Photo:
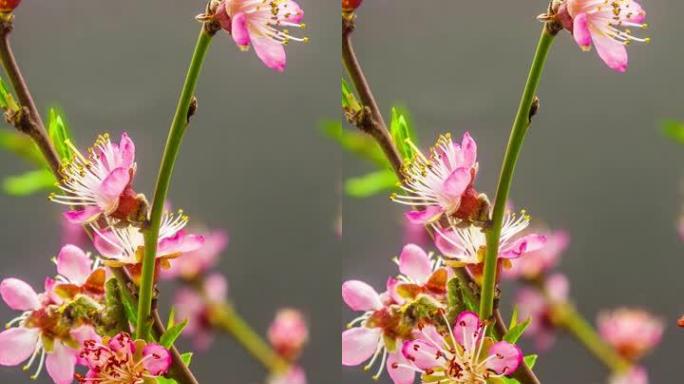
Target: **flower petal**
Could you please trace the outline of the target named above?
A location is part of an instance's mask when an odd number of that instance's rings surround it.
[[[527,252],[532,252],[541,249],[545,245],[547,237],[541,234],[531,234],[522,237],[516,240],[511,244],[507,246],[499,252],[499,258],[513,259],[517,258]]]
[[[119,242],[115,234],[110,231],[102,232],[96,233],[93,244],[94,246],[101,255],[108,258],[117,258],[121,257],[122,253],[122,249],[118,246]]]
[[[477,156],[477,145],[475,141],[468,132],[465,132],[462,139],[461,145],[461,149],[463,156],[463,167],[470,169],[475,165]]]
[[[453,171],[449,176],[444,182],[443,186],[443,190],[444,194],[448,195],[452,199],[460,199],[460,198],[472,181],[470,169],[464,167],[460,167]]]
[[[402,353],[405,358],[418,368],[424,370],[429,370],[440,365],[442,363],[441,358],[443,356],[439,348],[423,340],[419,339],[418,340],[408,341],[403,344],[402,349]]]
[[[32,287],[23,281],[15,278],[6,278],[0,284],[0,294],[4,302],[12,309],[21,311],[36,310],[40,305],[40,301],[38,296]]]
[[[430,205],[421,210],[414,210],[410,211],[405,214],[406,219],[411,223],[416,224],[420,224],[424,225],[436,220],[444,213],[444,209],[439,206],[435,205]]]
[[[96,206],[86,206],[81,209],[73,210],[68,211],[64,213],[64,218],[69,222],[73,224],[84,224],[92,221],[98,217],[103,211],[100,207]]]
[[[71,384],[74,379],[75,367],[77,360],[77,351],[71,348],[65,346],[60,342],[55,342],[52,352],[48,353],[45,364],[48,374],[53,380],[55,384]]]
[[[219,273],[214,273],[205,279],[204,288],[206,294],[208,299],[216,302],[220,302],[225,301],[228,295],[228,283],[225,277]]]
[[[130,182],[130,177],[129,168],[120,167],[111,171],[109,175],[103,180],[99,188],[99,192],[101,196],[98,200],[98,205],[105,210],[113,209],[117,206],[119,197]]]
[[[345,303],[354,311],[367,311],[380,309],[383,305],[379,294],[371,286],[364,282],[356,280],[351,280],[343,283],[342,288],[342,296]]]
[[[135,145],[126,132],[123,132],[120,139],[119,148],[121,158],[121,162],[120,166],[123,167],[128,168],[132,167],[135,160]]]
[[[92,262],[90,258],[85,252],[75,245],[67,244],[60,251],[57,257],[57,270],[59,274],[67,278],[69,282],[81,285],[85,283],[92,271]]]
[[[482,332],[483,325],[476,313],[469,311],[464,311],[459,314],[454,324],[453,333],[458,343],[468,350],[470,348],[474,346],[474,341],[478,340],[483,336],[481,330]]]
[[[347,330],[342,333],[342,364],[345,366],[355,366],[360,364],[369,359],[376,351],[381,340],[382,331],[378,328],[370,328],[358,327]]]
[[[420,246],[413,244],[408,244],[403,248],[399,257],[399,268],[400,272],[414,281],[420,284],[426,283],[432,272],[432,265],[428,255]]]
[[[504,341],[500,341],[491,346],[488,352],[489,356],[495,356],[486,362],[486,367],[489,369],[499,374],[509,375],[515,371],[522,361],[523,355],[520,349],[515,345]]]
[[[158,376],[167,372],[171,364],[171,355],[167,349],[157,344],[147,344],[143,350],[144,364],[145,369],[155,376]]]
[[[40,332],[37,328],[27,328],[19,327],[17,328],[12,328],[0,333],[0,365],[7,366],[15,366],[21,363],[30,357],[33,353],[39,340]]]
[[[175,234],[169,237],[160,240],[158,246],[157,257],[178,253],[185,253],[195,251],[202,247],[204,243],[204,238],[202,235],[188,234],[182,229]]]
[[[588,16],[586,13],[580,13],[574,17],[573,22],[573,36],[576,42],[582,50],[589,50],[591,47],[591,34],[589,29]]]
[[[279,19],[287,21],[294,23],[300,23],[304,16],[304,12],[302,8],[294,1],[290,0],[284,0],[279,6],[279,12],[277,16]]]
[[[463,246],[459,238],[454,234],[452,230],[449,230],[444,232],[440,231],[436,233],[435,241],[435,245],[438,249],[445,257],[458,259],[461,260],[465,259],[468,255],[467,254],[462,247]]]
[[[250,37],[247,24],[247,15],[244,13],[237,13],[232,15],[231,22],[231,34],[233,39],[238,46],[244,47],[250,44]]]
[[[396,352],[390,353],[387,362],[387,371],[394,384],[413,384],[415,379],[415,371],[410,366],[410,364],[400,351]]]
[[[283,45],[269,37],[262,37],[260,36],[251,38],[252,47],[253,45],[255,52],[262,62],[269,68],[278,72],[284,72],[286,65],[286,53]]]
[[[592,38],[597,52],[600,57],[608,67],[618,72],[626,72],[628,65],[628,54],[625,45],[607,36],[601,35],[593,35]]]

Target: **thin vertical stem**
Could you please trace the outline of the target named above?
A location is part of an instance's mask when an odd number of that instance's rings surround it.
[[[500,174],[490,228],[486,231],[487,243],[487,248],[485,257],[480,307],[480,318],[489,319],[493,314],[499,244],[506,204],[511,186],[515,168],[530,121],[531,110],[536,90],[540,81],[546,59],[555,36],[548,23],[543,28],[532,63],[517,113],[514,121]]]
[[[164,204],[168,191],[174,166],[188,122],[188,116],[196,84],[213,35],[213,33],[203,24],[198,38],[186,76],[166,143],[157,180],[154,198],[150,214],[149,222],[144,231],[145,243],[138,306],[138,320],[136,328],[136,335],[140,338],[149,338],[150,316],[153,297],[156,251]]]

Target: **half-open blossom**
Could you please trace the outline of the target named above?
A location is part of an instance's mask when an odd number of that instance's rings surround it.
[[[664,327],[662,320],[641,309],[622,308],[611,311],[607,311],[599,314],[597,323],[599,332],[603,339],[613,346],[617,351],[627,359],[634,360],[641,358],[659,343],[663,335]]]
[[[73,159],[66,163],[61,169],[62,179],[58,186],[64,193],[50,195],[50,200],[70,206],[79,207],[64,214],[68,220],[78,224],[92,222],[102,215],[119,220],[138,221],[146,208],[146,204],[143,197],[137,195],[132,188],[132,183],[136,170],[134,142],[123,132],[119,144],[112,143],[108,134],[99,136],[93,147],[89,149],[87,157],[80,153],[76,147],[67,142],[70,146],[73,153]]]
[[[114,267],[128,267],[134,278],[139,274],[144,252],[144,236],[139,228],[131,226],[120,227],[112,226],[104,230],[93,225],[96,235],[94,241],[95,247],[103,257],[103,264]],[[180,210],[177,216],[167,212],[163,215],[159,233],[156,257],[158,265],[164,269],[169,269],[172,260],[185,254],[198,250],[205,243],[202,235],[188,234],[183,230],[189,219]]]
[[[268,384],[306,384],[307,382],[306,375],[303,369],[296,366],[291,368],[287,372],[280,374],[276,374],[269,378]]]
[[[77,357],[79,341],[75,334],[76,328],[62,316],[58,306],[52,304],[49,293],[50,287],[46,287],[46,292],[38,294],[26,283],[21,280],[13,278],[6,278],[0,284],[0,293],[4,302],[11,308],[23,313],[8,323],[8,329],[0,333],[0,365],[7,366],[17,366],[25,361],[29,360],[24,366],[25,371],[29,369],[36,363],[38,365],[32,378],[36,378],[45,366],[49,375],[56,384],[70,384],[73,379]]]
[[[512,262],[511,268],[503,270],[503,276],[510,278],[521,278],[529,280],[533,280],[557,265],[563,252],[567,249],[570,239],[568,233],[564,231],[553,231],[545,234],[546,240],[543,247],[534,251],[528,251],[525,255],[525,257],[519,258]]]
[[[174,299],[174,308],[176,308],[176,316],[179,322],[187,319],[188,323],[183,331],[183,335],[191,338],[196,349],[205,350],[210,346],[214,338],[214,329],[211,317],[211,303],[223,303],[227,299],[228,293],[228,283],[224,276],[218,273],[214,273],[204,280],[201,293],[188,287],[183,287],[178,290]]]
[[[56,304],[61,304],[66,301],[75,299],[79,295],[84,295],[94,299],[97,303],[103,298],[105,291],[106,273],[105,269],[99,266],[99,260],[92,261],[90,254],[85,252],[80,248],[71,244],[63,246],[55,259],[58,274],[55,280],[50,278],[46,279],[47,294],[49,295],[51,301]]]
[[[407,212],[406,218],[415,223],[424,224],[438,221],[443,215],[450,217],[469,218],[474,210],[479,208],[478,195],[474,188],[474,183],[478,169],[477,156],[477,145],[468,132],[463,135],[460,145],[453,142],[449,134],[440,136],[435,146],[430,151],[429,157],[425,155],[414,145],[414,157],[406,163],[402,171],[404,179],[400,186],[405,194],[394,194],[390,197],[396,202],[418,208]]]
[[[609,381],[609,384],[648,384],[649,381],[647,372],[644,368],[640,367],[634,367],[625,373],[616,374],[612,376]]]
[[[295,360],[299,355],[304,345],[308,342],[309,332],[307,323],[303,315],[300,311],[290,308],[286,308],[278,311],[275,318],[268,329],[268,340],[274,348],[280,355],[289,360]]]
[[[445,262],[453,267],[468,266],[474,267],[484,262],[487,247],[486,236],[480,227],[471,225],[466,227],[452,226],[444,231],[435,225],[436,235],[435,243],[437,247],[445,257],[450,259]],[[528,253],[540,250],[546,244],[546,236],[534,233],[518,236],[529,225],[530,217],[523,211],[521,215],[508,212],[505,216],[499,241],[499,258],[505,267],[510,267],[510,260],[518,258]]]
[[[645,18],[646,14],[640,4],[633,0],[615,0],[611,1],[599,0],[566,0],[559,12],[559,17],[565,27],[571,31],[577,44],[584,50],[589,50],[593,43],[598,54],[608,67],[619,72],[625,72],[628,66],[628,56],[626,46],[633,42],[648,42],[649,38],[640,38],[631,33],[634,28],[641,29],[646,28]]]
[[[216,265],[222,252],[224,251],[228,244],[229,239],[227,233],[220,230],[209,232],[203,235],[204,241],[202,246],[196,250],[188,253],[181,258],[176,259],[167,270],[162,270],[161,276],[168,279],[178,277],[190,281],[196,278],[200,275]]]
[[[160,376],[167,372],[171,364],[171,355],[168,350],[160,345],[139,340],[133,340],[127,333],[121,333],[112,338],[106,337],[101,340],[94,339],[86,340],[80,352],[80,356],[89,370],[85,376],[77,375],[77,380],[81,383],[103,384],[144,383],[152,383],[156,382],[155,378]]]
[[[556,337],[557,326],[554,313],[554,306],[567,302],[569,293],[569,283],[567,278],[563,275],[558,273],[551,276],[545,281],[544,288],[544,293],[532,288],[526,287],[521,288],[516,296],[516,302],[521,318],[530,318],[530,323],[524,335],[528,337],[534,338],[536,348],[539,350],[546,350],[552,346]]]
[[[433,259],[431,254],[426,253],[420,246],[413,244],[407,244],[402,250],[396,262],[398,264],[400,274],[395,278],[390,278],[388,282],[389,293],[394,301],[399,304],[403,303],[408,299],[414,299],[418,297],[422,294],[428,295],[437,299],[443,302],[447,291],[447,285],[450,274],[449,270],[442,265],[442,259],[438,257]]]
[[[452,328],[447,326],[448,332],[440,333],[435,326],[431,325],[425,327],[419,331],[416,339],[404,343],[402,350],[404,357],[410,362],[410,366],[420,373],[422,383],[458,384],[489,383],[489,379],[511,375],[522,362],[523,355],[518,347],[505,341],[497,342],[486,336],[486,327],[476,314],[466,310],[458,315]]]
[[[223,29],[229,33],[240,48],[247,49],[251,44],[259,58],[267,67],[280,72],[284,71],[286,67],[286,59],[285,46],[291,41],[307,42],[307,37],[296,37],[290,33],[290,28],[306,28],[302,21],[305,14],[298,4],[291,0],[222,0],[215,10],[215,18]]]
[[[389,374],[395,384],[412,384],[415,376],[414,371],[406,366],[406,362],[401,352],[401,342],[402,338],[408,339],[411,335],[411,329],[404,330],[404,334],[397,328],[398,322],[396,315],[390,306],[392,297],[387,293],[379,294],[369,284],[356,280],[349,280],[342,284],[342,296],[345,303],[351,310],[363,312],[361,316],[351,322],[348,329],[342,333],[342,365],[347,366],[357,366],[371,359],[364,369],[370,369],[380,356],[380,366],[373,378],[379,378],[386,365]]]

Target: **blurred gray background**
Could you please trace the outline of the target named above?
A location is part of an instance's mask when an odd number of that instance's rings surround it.
[[[560,269],[572,278],[572,293],[581,311],[592,321],[601,308],[628,305],[644,306],[666,318],[669,324],[664,344],[644,361],[651,374],[651,383],[679,383],[673,374],[680,365],[684,333],[673,324],[684,311],[682,246],[674,228],[682,205],[681,183],[684,148],[661,136],[659,122],[665,118],[684,118],[684,74],[681,70],[684,28],[678,17],[684,10],[684,2],[671,0],[645,1],[652,43],[647,46],[636,44],[629,48],[631,67],[625,75],[611,72],[594,53],[582,53],[567,32],[562,32],[554,45],[539,92],[542,108],[532,127],[522,153],[512,191],[514,203],[555,228],[569,229],[573,240]],[[545,10],[546,1],[451,1],[367,0],[360,11],[354,39],[358,54],[386,116],[394,103],[401,103],[412,111],[422,145],[428,145],[439,133],[450,132],[458,138],[468,129],[478,142],[480,167],[479,188],[492,196],[509,131],[541,27],[534,17]],[[388,275],[396,270],[390,260],[402,248],[401,208],[384,196],[365,200],[344,199],[344,241],[343,278],[360,278],[381,289]],[[553,350],[538,359],[538,372],[543,382],[557,384],[605,382],[605,370],[572,339],[561,338]],[[343,161],[345,177],[359,175],[369,170],[365,163],[346,155]],[[370,375],[358,368],[344,368],[344,383],[371,383]],[[346,322],[354,317],[348,310],[343,317]],[[510,302],[510,289],[503,297]]]
[[[227,34],[220,32],[215,38],[198,85],[199,110],[188,131],[176,167],[170,195],[175,208],[184,208],[194,221],[229,231],[231,241],[219,267],[230,279],[230,295],[241,313],[263,334],[278,307],[291,306],[304,310],[311,323],[311,341],[301,360],[312,383],[329,382],[331,372],[339,372],[339,301],[340,252],[334,231],[340,158],[315,131],[319,118],[339,116],[339,5],[315,0],[298,0],[305,10],[310,44],[291,44],[288,48],[288,70],[281,75],[262,66],[252,51],[242,54]],[[136,142],[139,171],[135,189],[151,195],[162,150],[187,65],[200,27],[193,17],[204,9],[205,1],[147,1],[25,0],[18,11],[13,39],[16,54],[41,109],[54,105],[62,106],[81,146],[92,142],[98,133],[109,132],[118,139],[120,132],[126,130]],[[39,289],[45,276],[56,273],[49,260],[60,248],[57,218],[62,208],[49,203],[45,195],[15,199],[0,194],[0,210],[5,220],[0,236],[3,259],[0,277],[20,276]],[[196,355],[192,365],[202,383],[263,383],[264,371],[228,337],[221,337],[208,353]],[[19,174],[27,168],[22,161],[4,152],[0,153],[0,175]],[[28,383],[28,376],[18,368],[0,368],[0,383]],[[2,304],[0,319],[8,320],[16,316]],[[50,383],[44,374],[38,383]]]

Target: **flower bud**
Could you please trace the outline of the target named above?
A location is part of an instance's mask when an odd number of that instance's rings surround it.
[[[21,2],[21,0],[0,0],[0,13],[9,13],[13,11],[14,9],[18,7]]]
[[[356,10],[362,3],[363,0],[342,0],[342,10],[345,12],[352,12]]]
[[[268,336],[269,340],[275,349],[280,355],[289,360],[293,360],[297,358],[300,353],[302,348],[307,341],[309,336],[308,327],[303,316],[299,311],[292,309],[280,309],[268,330]]]

